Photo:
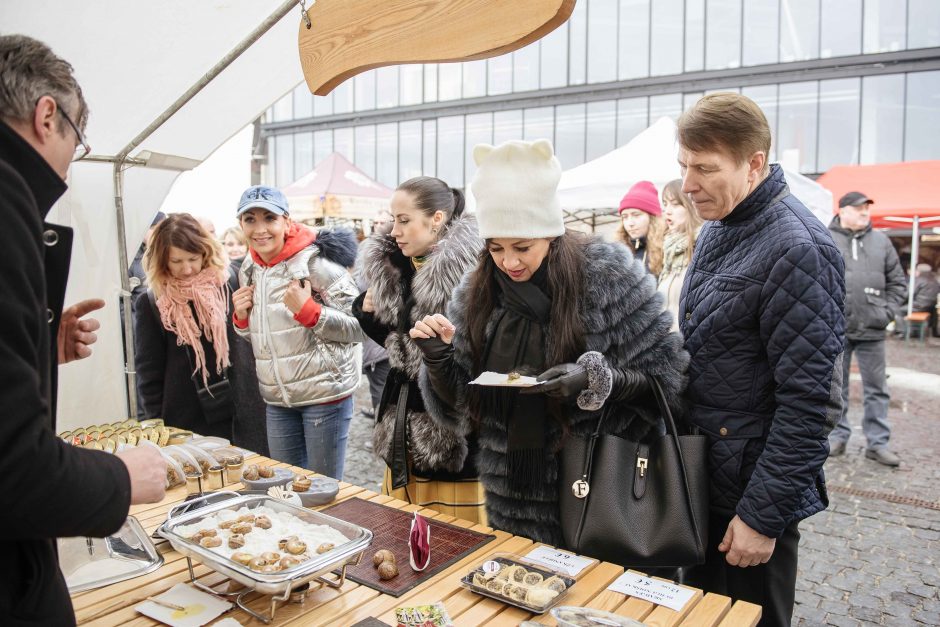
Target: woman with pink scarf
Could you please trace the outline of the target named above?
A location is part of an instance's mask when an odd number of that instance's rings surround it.
[[[189,214],[173,214],[159,224],[152,233],[144,260],[150,291],[141,295],[135,310],[135,340],[137,380],[145,418],[160,417],[169,425],[191,430],[204,435],[214,435],[232,439],[234,408],[231,389],[221,380],[232,376],[230,358],[231,342],[240,341],[231,329],[229,305],[229,269],[219,243]],[[199,400],[199,389],[208,389],[213,395],[207,398],[203,390],[204,403]]]

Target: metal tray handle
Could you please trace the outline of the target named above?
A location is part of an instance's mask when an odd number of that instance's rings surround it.
[[[241,495],[233,491],[216,491],[187,501],[171,508],[167,516],[166,522],[170,522],[176,516],[178,511],[185,508],[188,510],[192,509],[193,504],[203,501],[205,506],[215,502],[221,502],[236,498],[240,498]],[[225,498],[219,499],[213,498],[219,496],[224,496]]]

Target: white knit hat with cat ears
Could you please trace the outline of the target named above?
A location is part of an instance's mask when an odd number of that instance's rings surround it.
[[[486,144],[477,144],[473,150],[473,157],[478,169],[470,185],[476,201],[476,215],[481,238],[539,238],[560,236],[565,232],[564,219],[557,192],[562,170],[550,141],[543,139],[532,142],[510,141],[496,147]]]

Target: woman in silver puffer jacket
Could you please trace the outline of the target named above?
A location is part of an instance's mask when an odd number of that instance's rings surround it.
[[[251,340],[261,394],[265,402],[268,442],[272,458],[337,478],[342,478],[347,436],[353,409],[353,393],[360,383],[362,331],[350,312],[352,303],[359,292],[347,268],[355,261],[356,241],[351,231],[314,231],[290,220],[287,201],[279,190],[256,185],[243,192],[238,211],[239,222],[247,238],[250,251],[239,272],[240,287],[233,295],[235,330]]]

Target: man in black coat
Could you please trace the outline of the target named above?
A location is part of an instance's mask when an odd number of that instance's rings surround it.
[[[720,93],[706,96],[682,115],[678,123],[679,161],[683,177],[683,189],[704,222],[683,287],[679,311],[680,325],[690,357],[689,378],[690,421],[701,429],[709,444],[710,495],[709,542],[705,564],[690,571],[687,583],[763,606],[761,625],[789,626],[794,603],[800,521],[828,506],[822,467],[828,455],[828,435],[839,415],[845,321],[843,316],[844,270],[842,258],[826,228],[789,190],[781,167],[766,163],[772,137],[765,116],[754,102],[737,94]]]
[[[131,504],[159,501],[164,495],[165,464],[157,451],[146,446],[116,455],[69,446],[55,435],[56,364],[89,356],[98,322],[80,318],[105,304],[93,299],[62,310],[71,252],[72,229],[43,223],[48,211],[66,189],[64,181],[73,157],[88,154],[81,131],[87,119],[87,108],[69,64],[55,56],[44,44],[24,36],[0,36],[0,225],[0,248],[3,252],[0,273],[0,469],[0,619],[2,625],[74,625],[75,619],[65,582],[57,563],[55,537],[105,536],[117,531],[125,521]]]

